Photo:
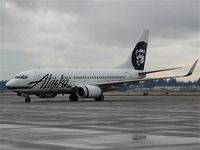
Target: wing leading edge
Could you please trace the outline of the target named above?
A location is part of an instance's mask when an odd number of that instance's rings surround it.
[[[160,72],[167,71],[174,70],[182,68],[183,67],[179,67],[175,68],[171,68],[158,70],[149,71],[141,72],[137,73],[140,75],[146,75],[147,74]]]

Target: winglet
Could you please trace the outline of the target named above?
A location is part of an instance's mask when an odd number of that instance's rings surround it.
[[[198,61],[199,60],[196,60],[189,71],[184,77],[188,77],[188,76],[192,75],[193,72],[195,68]]]

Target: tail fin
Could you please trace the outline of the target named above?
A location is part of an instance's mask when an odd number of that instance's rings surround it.
[[[118,67],[119,68],[133,69],[138,70],[144,70],[145,62],[146,58],[147,46],[148,42],[149,32],[148,30],[144,30],[140,38],[132,52],[127,61],[123,64]]]

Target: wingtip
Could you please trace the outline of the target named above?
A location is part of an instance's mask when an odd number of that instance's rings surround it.
[[[192,75],[193,72],[195,68],[198,61],[198,59],[197,59],[192,66],[189,71],[188,74],[185,75],[185,77],[187,77],[191,75]]]

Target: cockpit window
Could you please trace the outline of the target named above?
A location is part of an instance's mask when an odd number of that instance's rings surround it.
[[[21,74],[16,76],[15,75],[15,79],[27,79],[29,77],[23,74]]]

